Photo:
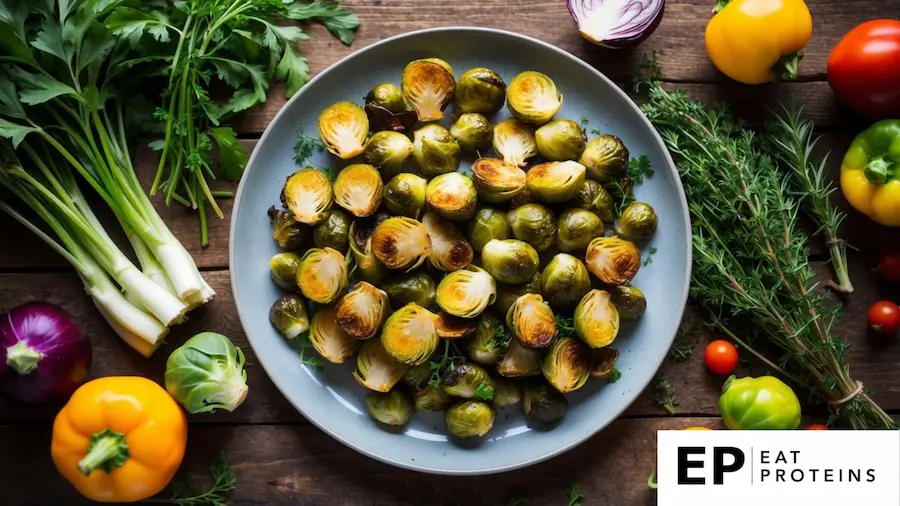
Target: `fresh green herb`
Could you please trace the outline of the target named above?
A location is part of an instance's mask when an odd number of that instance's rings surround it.
[[[648,255],[645,258],[643,262],[643,266],[647,266],[651,264],[652,263],[653,255],[657,254],[658,249],[654,247],[650,247],[648,251]]]
[[[592,129],[591,132],[591,134],[595,136],[599,136],[603,134],[603,133],[601,130],[597,129]]]
[[[658,489],[657,475],[656,468],[653,468],[652,472],[648,478],[647,483],[648,488],[654,490]]]
[[[489,401],[493,400],[494,396],[494,388],[490,386],[483,384],[479,384],[476,388],[474,394],[475,398],[485,401]]]
[[[681,345],[675,344],[670,350],[669,357],[676,362],[681,362],[685,361],[692,356],[693,351],[693,347],[688,345]]]
[[[586,116],[582,116],[580,122],[582,131],[587,131],[589,124],[589,118]]]
[[[580,491],[577,483],[572,485],[566,495],[568,500],[567,506],[580,506],[584,497]]]
[[[496,328],[494,336],[488,345],[488,350],[504,349],[508,348],[512,337],[512,335],[507,327],[502,324]]]
[[[633,194],[633,185],[630,179],[626,178],[614,180],[604,185],[613,197],[614,199],[614,213],[616,217],[620,216],[623,210],[631,203],[635,201],[635,198]]]
[[[167,499],[157,498],[147,499],[141,502],[163,504],[174,504],[180,506],[226,506],[228,499],[236,487],[237,478],[227,461],[224,454],[220,454],[216,459],[210,469],[212,484],[209,489],[201,493],[196,492],[188,482],[178,482],[173,484],[171,497]]]
[[[431,372],[431,376],[428,382],[428,386],[436,389],[441,388],[441,378],[446,371],[454,371],[457,365],[465,362],[465,357],[460,353],[455,344],[448,340],[445,340],[443,350],[440,354],[440,361],[429,361],[429,368]]]
[[[628,177],[632,180],[634,184],[642,184],[645,177],[648,179],[652,178],[655,172],[652,168],[650,160],[645,153],[636,158],[632,157],[629,162],[627,173]]]
[[[677,407],[679,404],[674,387],[671,384],[666,375],[659,374],[655,379],[653,383],[655,391],[655,396],[654,396],[656,403],[662,407],[671,415],[677,414]]]
[[[298,132],[298,138],[294,147],[294,159],[296,164],[301,167],[305,165],[307,160],[316,152],[322,152],[325,148],[324,144],[319,137],[312,137],[305,135],[302,129]]]
[[[319,356],[314,356],[310,357],[306,355],[306,352],[314,348],[309,338],[309,330],[300,334],[297,340],[300,353],[300,363],[308,366],[315,370],[320,370],[324,368],[324,364]]]
[[[575,333],[573,318],[571,317],[560,315],[556,315],[555,318],[558,330],[561,336],[566,337],[573,336]]]
[[[610,372],[607,379],[609,383],[614,383],[618,381],[622,377],[622,373],[615,367],[613,367]]]

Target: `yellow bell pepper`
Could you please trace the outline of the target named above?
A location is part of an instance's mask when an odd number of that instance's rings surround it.
[[[843,159],[841,170],[841,189],[848,202],[855,208],[880,224],[893,227],[900,226],[900,120],[883,120],[874,124],[857,136],[852,142]]]
[[[187,436],[187,424],[184,412],[166,391],[153,381],[138,377],[105,377],[83,384],[73,395],[57,416],[54,422],[51,449],[52,458],[57,469],[85,497],[96,502],[132,502],[145,499],[161,492],[172,479],[184,456]]]
[[[803,0],[732,0],[726,4],[721,1],[715,8],[716,13],[708,23],[705,35],[707,52],[714,65],[730,78],[746,84],[758,84],[773,81],[780,75],[790,79],[796,76],[803,49],[810,40],[812,32],[812,19],[808,8]]]

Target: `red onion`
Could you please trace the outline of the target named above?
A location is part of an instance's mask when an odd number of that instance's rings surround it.
[[[40,302],[30,302],[12,309],[0,317],[0,396],[26,403],[36,403],[51,399],[67,397],[84,381],[93,358],[89,339],[83,334],[69,314],[56,305]]]
[[[661,21],[665,5],[665,0],[568,0],[567,4],[570,12],[577,24],[582,37],[595,44],[610,48],[622,48],[636,45],[651,35]]]

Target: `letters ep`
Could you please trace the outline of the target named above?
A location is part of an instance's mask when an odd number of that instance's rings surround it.
[[[735,447],[713,447],[713,484],[721,486],[724,482],[724,474],[737,471],[742,468],[745,462],[745,456],[743,451]],[[705,468],[703,459],[692,459],[691,456],[700,455],[705,455],[706,451],[705,447],[678,447],[678,485],[706,485],[705,477],[688,476],[690,469],[701,469]],[[731,464],[725,464],[725,455],[729,455],[734,459]]]

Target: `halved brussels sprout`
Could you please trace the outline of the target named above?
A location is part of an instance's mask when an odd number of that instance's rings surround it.
[[[284,210],[279,210],[273,206],[267,211],[272,225],[272,236],[280,248],[285,249],[293,250],[301,248],[308,234],[308,228],[303,224],[295,221],[291,212]]]
[[[428,57],[430,58],[425,58],[420,61],[435,63],[443,67],[448,72],[453,76],[454,72],[452,66],[446,61],[440,58],[434,57]]]
[[[304,300],[299,295],[293,294],[288,294],[281,297],[271,306],[269,314],[269,319],[275,329],[284,337],[288,339],[293,339],[309,329],[309,318],[308,318]]]
[[[388,392],[403,378],[408,366],[392,357],[386,350],[380,339],[364,340],[357,356],[357,366],[353,374],[354,378],[363,386],[371,390],[379,392]]]
[[[554,203],[564,202],[573,198],[584,183],[585,177],[585,166],[573,161],[566,161],[562,162],[548,162],[534,166],[527,173],[527,187],[536,198],[545,202]]]
[[[334,183],[334,194],[336,203],[357,217],[365,217],[374,214],[378,209],[381,203],[383,192],[383,185],[380,173],[373,166],[366,164],[354,164],[346,167],[339,172]]]
[[[493,427],[494,415],[493,409],[487,403],[483,402],[468,400],[457,404],[448,409],[445,416],[445,422],[449,433],[459,438],[482,437],[486,435]]]
[[[307,299],[322,304],[329,304],[338,298],[344,290],[348,282],[348,268],[343,254],[331,248],[318,249],[313,247],[302,257],[300,266],[297,271],[297,283],[302,293]]]
[[[427,183],[425,179],[410,173],[401,173],[392,178],[384,188],[383,199],[386,208],[396,216],[404,216],[417,219],[425,206],[425,192]]]
[[[506,84],[497,73],[487,68],[477,67],[469,70],[462,74],[457,84],[455,95],[455,99],[460,110],[467,113],[479,113],[489,115],[498,112],[505,104]]]
[[[518,298],[508,311],[506,322],[508,327],[519,340],[525,345],[532,348],[548,348],[557,336],[558,330],[553,311],[540,294],[525,294]]]
[[[604,183],[626,174],[629,158],[629,152],[620,139],[612,135],[604,134],[589,141],[579,160],[586,169],[588,178]]]
[[[517,403],[521,402],[521,390],[517,382],[505,379],[494,379],[494,394],[493,405],[496,407],[500,407],[517,404]]]
[[[498,372],[503,376],[513,378],[532,376],[541,374],[541,356],[538,351],[525,347],[517,338],[513,338],[510,342],[509,346],[503,357],[497,365]]]
[[[494,125],[492,145],[496,153],[501,156],[503,160],[518,167],[523,167],[527,164],[527,160],[536,156],[538,152],[534,128],[513,118],[509,118]]]
[[[294,173],[287,178],[281,194],[281,201],[292,214],[295,221],[309,225],[315,225],[326,219],[333,203],[334,197],[331,182],[325,174],[318,170],[311,168],[304,168]]]
[[[530,293],[542,293],[541,280],[541,273],[536,273],[534,277],[526,284],[514,285],[498,284],[498,293],[496,302],[492,307],[493,311],[505,320],[506,316],[510,308],[520,296]]]
[[[387,293],[369,283],[363,281],[356,284],[348,293],[343,296],[337,305],[336,318],[339,325],[352,337],[363,340],[373,337],[378,331],[385,319],[391,310]]]
[[[470,399],[476,397],[476,392],[486,392],[488,389],[493,390],[494,385],[493,380],[489,375],[486,370],[477,365],[467,363],[463,363],[445,372],[441,379],[442,389],[448,394],[455,397]]]
[[[342,101],[334,104],[325,109],[318,117],[318,131],[322,141],[329,152],[342,159],[346,160],[362,154],[369,130],[369,123],[367,115],[364,109],[358,105],[350,102]]]
[[[523,398],[523,409],[525,417],[528,422],[545,425],[549,425],[557,423],[565,417],[568,405],[568,401],[564,395],[548,384],[544,382],[539,382],[528,386],[524,389]]]
[[[558,246],[561,251],[582,254],[593,239],[604,235],[605,228],[601,219],[595,214],[585,209],[568,209],[559,215],[557,227]]]
[[[493,128],[489,120],[481,114],[473,113],[465,113],[460,116],[451,126],[449,130],[460,146],[463,150],[472,151],[484,150],[492,146]]]
[[[309,340],[316,351],[329,362],[339,364],[353,356],[363,343],[347,333],[337,320],[338,310],[335,305],[319,306],[312,319],[309,336]]]
[[[565,337],[556,341],[551,347],[544,359],[542,367],[543,375],[552,386],[562,393],[568,393],[581,389],[590,377],[592,363],[590,348],[576,338]]]
[[[632,202],[623,210],[616,224],[616,234],[625,239],[631,241],[643,241],[649,239],[656,232],[658,220],[656,213],[650,205],[642,202]]]
[[[455,340],[467,338],[474,334],[479,323],[479,319],[469,319],[457,317],[444,312],[440,312],[436,323],[437,333],[439,338],[445,340]]]
[[[423,388],[427,383],[431,377],[432,373],[428,363],[425,363],[409,367],[402,379],[403,383],[415,389]]]
[[[461,231],[451,222],[442,218],[435,212],[426,212],[421,221],[426,229],[431,240],[432,250],[428,258],[430,263],[434,268],[446,272],[450,272],[464,268],[473,262],[473,249],[465,239]]]
[[[578,160],[585,149],[587,138],[579,124],[570,120],[553,120],[536,130],[536,139],[539,152],[544,159],[555,161]]]
[[[637,247],[632,243],[615,236],[611,237],[598,237],[591,241],[586,251],[585,262],[588,270],[604,283],[614,285],[629,283],[636,275],[641,265],[640,253]]]
[[[456,86],[452,71],[448,70],[446,62],[438,63],[426,60],[415,60],[407,65],[403,72],[401,84],[402,99],[416,111],[419,121],[426,122],[439,120],[443,118],[445,109],[454,95]]]
[[[478,320],[478,324],[473,337],[465,342],[465,346],[468,358],[474,363],[485,366],[493,366],[502,358],[508,346],[500,336],[501,330],[504,324],[500,319],[489,313],[483,313]]]
[[[513,284],[525,283],[532,279],[538,271],[540,259],[536,250],[529,244],[519,240],[509,239],[505,240],[492,240],[485,245],[481,253],[481,263],[484,269],[499,283]]]
[[[611,194],[598,182],[591,179],[586,179],[581,187],[572,200],[572,204],[578,208],[585,209],[594,213],[605,222],[610,224],[614,219],[614,200]]]
[[[591,377],[598,378],[608,378],[613,370],[618,358],[618,353],[616,349],[608,346],[603,348],[591,349],[592,360]]]
[[[506,217],[506,213],[492,208],[482,208],[477,210],[475,216],[467,222],[466,227],[467,236],[474,251],[481,252],[485,245],[492,240],[504,240],[509,238],[511,234],[510,228]]]
[[[432,249],[431,241],[424,225],[416,220],[405,217],[391,217],[381,222],[375,229],[372,239],[372,249],[377,259],[390,269],[404,269],[409,271],[421,265],[430,254]]]
[[[422,388],[417,388],[414,392],[414,403],[417,410],[433,412],[443,411],[449,407],[454,402],[454,398],[442,390],[444,389],[427,386]]]
[[[569,254],[561,253],[553,257],[543,270],[541,282],[543,294],[553,308],[569,308],[575,306],[591,289],[591,282],[587,267],[577,258]]]
[[[319,248],[329,247],[338,251],[347,252],[349,245],[349,231],[352,224],[352,219],[347,213],[340,209],[335,208],[331,210],[327,219],[314,227],[313,234],[314,244]]]
[[[399,309],[391,315],[384,324],[381,336],[381,340],[387,353],[399,361],[409,365],[418,365],[424,363],[434,352],[438,344],[437,321],[438,316],[417,304],[411,303]]]
[[[296,253],[290,252],[284,252],[274,255],[270,260],[270,276],[273,282],[281,289],[291,292],[297,292],[299,288],[297,281],[297,272],[301,263],[301,258]]]
[[[524,205],[536,202],[533,194],[528,189],[526,184],[525,190],[518,194],[508,201],[509,209],[515,209]]]
[[[448,130],[436,123],[424,126],[414,132],[413,155],[418,165],[420,174],[428,178],[457,171],[460,165],[461,149],[458,143]]]
[[[370,393],[366,399],[367,411],[372,418],[381,423],[392,426],[401,426],[406,424],[411,418],[413,411],[413,402],[402,392],[398,390],[393,390],[386,393]]]
[[[442,310],[452,315],[464,318],[474,318],[481,314],[485,308],[496,301],[496,284],[493,278],[485,271],[471,264],[465,269],[451,272],[441,280],[437,288],[436,301]]]
[[[415,303],[424,308],[429,308],[434,304],[436,287],[434,282],[430,276],[423,272],[391,277],[383,283],[382,288],[389,296],[390,302],[393,307],[402,307],[410,303]]]
[[[584,296],[576,308],[573,319],[576,333],[587,345],[593,348],[599,348],[607,346],[615,340],[619,330],[619,314],[611,299],[611,295],[606,291],[594,289]]]
[[[561,107],[563,102],[563,97],[552,79],[546,75],[535,71],[525,71],[516,76],[509,84],[507,91],[507,106],[512,115],[522,121],[533,124],[541,125],[551,120]]]
[[[350,247],[353,256],[354,264],[351,274],[370,283],[379,284],[383,279],[386,267],[375,257],[372,246],[372,236],[377,225],[390,216],[382,212],[367,218],[356,220],[351,224],[349,237]]]
[[[473,163],[472,170],[472,179],[480,199],[487,202],[497,203],[506,201],[521,193],[526,189],[527,177],[526,172],[514,165],[498,159],[488,158],[480,158]]]
[[[627,320],[638,320],[646,310],[647,303],[643,293],[637,288],[631,285],[620,285],[610,288],[611,299],[617,310],[621,318]]]
[[[377,132],[388,131],[403,132],[414,124],[418,118],[417,114],[408,108],[398,87],[389,83],[376,85],[365,97],[365,108],[372,130]]]
[[[367,142],[363,154],[363,158],[365,162],[377,168],[387,179],[402,172],[405,162],[411,157],[413,150],[413,143],[406,135],[393,131],[381,131],[372,135]]]
[[[469,219],[475,214],[477,195],[472,179],[460,173],[453,172],[436,176],[429,182],[426,188],[426,202],[428,206],[441,216],[452,221],[464,221]]]
[[[556,223],[552,213],[545,207],[539,204],[532,203],[515,208],[507,213],[507,219],[514,237],[531,245],[538,251],[544,251],[555,241],[557,233]]]

